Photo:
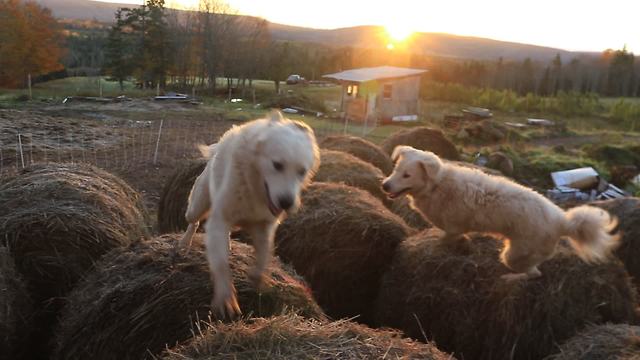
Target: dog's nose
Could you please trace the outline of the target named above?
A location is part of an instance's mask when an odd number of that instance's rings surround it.
[[[384,182],[382,185],[382,187],[385,192],[389,192],[390,186],[388,182]]]
[[[283,196],[278,198],[278,202],[281,209],[286,210],[287,210],[292,207],[293,203],[294,202],[292,197],[290,196]]]

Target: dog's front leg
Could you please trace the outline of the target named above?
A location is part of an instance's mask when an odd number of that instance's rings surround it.
[[[248,228],[254,245],[256,257],[256,264],[249,274],[250,279],[258,290],[264,285],[267,279],[265,273],[266,270],[271,260],[273,249],[274,238],[277,227],[277,222],[266,222],[254,224]]]
[[[219,316],[233,318],[241,314],[240,308],[238,304],[235,288],[233,284],[229,263],[229,233],[230,229],[227,223],[216,216],[209,216],[205,225],[206,233],[206,245],[207,257],[211,273],[211,280],[213,285],[214,293],[212,304],[212,308]]]

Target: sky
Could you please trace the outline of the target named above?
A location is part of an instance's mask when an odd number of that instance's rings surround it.
[[[601,51],[608,48],[619,49],[626,45],[627,49],[640,54],[640,0],[437,0],[311,0],[227,0],[228,4],[242,14],[262,17],[270,21],[290,25],[327,29],[360,25],[383,25],[399,36],[411,31],[448,33],[547,46],[576,51]],[[197,8],[198,0],[165,0],[184,8]],[[116,2],[140,3],[140,0],[121,0]]]

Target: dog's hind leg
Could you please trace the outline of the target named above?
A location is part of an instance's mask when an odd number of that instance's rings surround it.
[[[524,249],[513,245],[512,241],[507,241],[501,255],[502,262],[510,269],[516,273],[502,275],[501,278],[509,282],[536,278],[542,276],[542,274],[538,268],[538,265],[553,256],[554,250],[548,251],[544,249]],[[521,239],[518,243],[522,243]]]
[[[189,225],[181,240],[179,241],[178,246],[181,249],[190,249],[193,236],[197,230],[201,221],[205,219],[208,215],[209,210],[211,206],[211,199],[208,181],[208,165],[201,175],[196,180],[189,196],[188,208],[185,214],[185,219]]]
[[[277,226],[276,222],[264,222],[260,223],[254,224],[246,228],[249,232],[254,245],[256,257],[256,262],[254,268],[249,272],[249,277],[256,289],[260,289],[266,282],[265,272],[271,260],[275,233]]]

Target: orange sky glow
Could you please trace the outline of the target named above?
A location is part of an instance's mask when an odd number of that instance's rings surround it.
[[[413,31],[438,32],[480,37],[560,48],[570,50],[601,51],[608,48],[619,49],[626,45],[629,50],[640,53],[640,28],[636,19],[640,13],[640,0],[541,0],[531,1],[509,0],[450,0],[446,1],[418,0],[396,0],[392,1],[370,0],[325,0],[315,1],[293,0],[227,0],[228,4],[240,14],[259,16],[276,23],[325,29],[363,25],[385,25],[392,36],[398,40]],[[174,7],[196,9],[199,0],[167,0],[167,4]],[[141,3],[135,0],[122,0],[117,2]]]

